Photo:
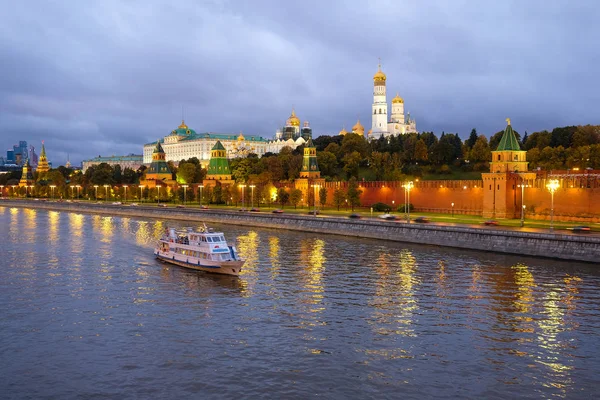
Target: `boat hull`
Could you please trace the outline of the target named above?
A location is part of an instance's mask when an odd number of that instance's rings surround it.
[[[213,265],[206,265],[198,262],[194,263],[184,260],[179,260],[173,255],[168,255],[155,251],[156,258],[161,261],[186,268],[211,273],[238,276],[244,263],[244,260],[225,261],[221,261]]]

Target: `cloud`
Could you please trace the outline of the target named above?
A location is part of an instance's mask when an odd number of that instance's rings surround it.
[[[380,56],[388,79],[388,96],[400,92],[420,131],[457,132],[465,138],[473,127],[489,135],[503,128],[505,118],[510,116],[516,129],[529,132],[572,124],[600,124],[595,107],[600,99],[596,69],[600,57],[595,45],[600,29],[595,22],[600,16],[595,1],[580,0],[576,7],[560,1],[501,2],[455,1],[398,2],[394,1],[349,2],[340,0],[283,2],[267,0],[252,1],[111,1],[89,2],[15,2],[0,15],[0,60],[0,146],[5,149],[22,139],[35,145],[45,139],[48,156],[63,164],[68,152],[73,162],[100,155],[141,153],[143,144],[165,135],[178,125],[183,107],[186,122],[197,131],[256,133],[268,138],[281,126],[294,106],[301,119],[310,121],[316,135],[337,133],[343,125],[352,126],[358,117],[368,128],[372,98],[372,78]]]

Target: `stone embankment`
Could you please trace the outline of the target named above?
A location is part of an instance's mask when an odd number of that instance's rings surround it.
[[[491,228],[430,224],[407,224],[403,222],[368,219],[353,220],[345,218],[301,215],[276,214],[265,212],[241,212],[216,209],[194,209],[169,207],[165,208],[153,206],[133,206],[102,204],[3,200],[0,206],[5,206],[108,215],[113,216],[153,218],[200,222],[230,224],[330,234],[450,247],[521,255],[583,261],[596,263],[600,262],[600,235],[577,235],[548,232],[539,232],[516,230],[504,230],[497,227]]]

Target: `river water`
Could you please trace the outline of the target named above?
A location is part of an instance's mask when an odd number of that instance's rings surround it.
[[[0,207],[1,252],[0,257],[0,397],[9,399],[244,398],[326,399],[463,398],[594,398],[599,385],[600,271],[593,265],[350,238],[236,226],[217,226],[247,261],[241,278],[215,276],[163,264],[153,258],[153,245],[166,226],[182,227],[182,223]]]

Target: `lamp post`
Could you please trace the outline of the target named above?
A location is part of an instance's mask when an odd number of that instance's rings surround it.
[[[95,200],[97,203],[98,198],[97,200],[97,191],[99,186],[98,185],[94,185],[95,193]]]
[[[161,185],[158,185],[156,186],[157,190],[157,204],[160,205],[160,191]]]
[[[182,185],[182,186],[184,190],[184,206],[186,203],[186,192],[188,185]]]
[[[251,188],[251,208],[255,208],[253,206],[253,193],[255,186],[256,185],[252,185],[248,186]]]
[[[454,202],[451,203],[452,213],[452,217],[454,217]]]
[[[107,201],[108,195],[108,189],[109,185],[106,184],[102,186],[105,188],[105,202]]]
[[[79,191],[81,187],[81,185],[76,185],[77,193],[77,198],[79,201]]]
[[[16,197],[15,192],[16,185],[12,185],[11,188],[12,186],[13,197]]]
[[[244,184],[239,185],[240,189],[241,187],[242,193],[242,209],[244,209],[244,188],[247,186]]]
[[[315,184],[314,186],[313,184],[314,190],[314,196],[313,201],[314,199],[314,216],[318,215],[317,214],[317,206],[316,199],[317,193],[319,186],[320,185]]]
[[[406,193],[407,199],[407,206],[406,204],[407,210],[407,223],[410,223],[410,191],[414,186],[414,185],[413,181],[409,181],[404,185]]]
[[[70,185],[71,191],[71,198],[73,201],[74,197],[74,187],[75,187],[74,185]]]
[[[3,194],[4,185],[0,185],[0,197],[4,198],[2,197],[4,197]]]
[[[144,203],[143,202],[143,187],[144,189],[145,185],[139,185],[140,193],[140,198],[139,196],[140,202]]]
[[[51,199],[53,202],[54,194],[54,190],[56,187],[56,185],[50,185],[51,191]]]
[[[523,227],[524,225],[524,213],[526,206],[525,208],[524,201],[524,188],[530,186],[523,183],[519,184],[521,185],[517,185],[521,188],[521,195],[522,193],[521,200],[521,206],[522,204],[521,211],[521,217],[520,226]]]
[[[554,223],[554,200],[553,202],[555,192],[560,186],[559,181],[555,179],[549,181],[549,182],[546,186],[549,191],[550,191],[551,195],[551,223],[550,230],[552,231],[554,228],[553,221]]]
[[[127,200],[127,191],[128,185],[123,185],[124,191],[124,201],[126,204]]]
[[[199,185],[200,193],[200,207],[202,207],[202,190],[204,186],[205,185]]]

